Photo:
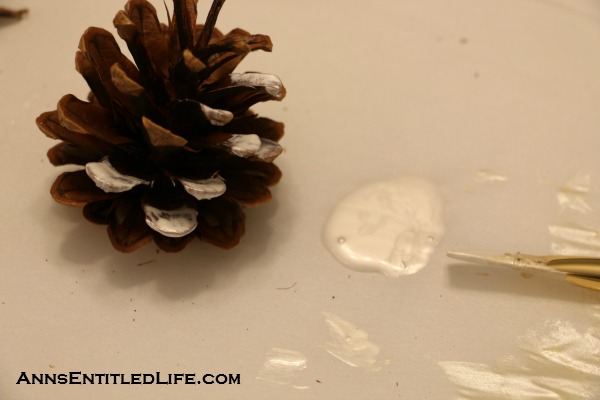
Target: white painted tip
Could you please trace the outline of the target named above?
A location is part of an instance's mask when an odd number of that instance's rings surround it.
[[[261,146],[261,139],[257,135],[253,134],[234,134],[228,141],[227,143],[230,148],[232,153],[240,157],[245,158],[253,155],[258,152]]]
[[[250,72],[245,73],[233,73],[230,77],[233,84],[237,86],[263,87],[269,94],[277,99],[283,98],[283,85],[280,79],[276,75],[269,74]]]
[[[224,194],[226,190],[226,185],[222,177],[217,175],[211,178],[202,180],[191,180],[180,178],[179,180],[187,192],[198,200],[207,200],[218,197]]]
[[[227,124],[232,120],[234,116],[232,112],[225,110],[218,109],[212,108],[204,104],[199,103],[202,111],[205,116],[213,126],[223,126]]]
[[[113,167],[107,158],[105,158],[99,162],[86,163],[85,170],[88,176],[93,180],[97,187],[108,193],[119,193],[127,191],[138,185],[145,184],[149,184],[150,182],[139,178],[122,174]]]
[[[197,225],[197,216],[198,214],[196,210],[185,206],[174,210],[162,210],[148,205],[144,205],[144,211],[146,215],[146,222],[151,229],[167,237],[176,238],[182,237],[193,232]]]
[[[255,156],[262,160],[267,162],[271,162],[277,158],[283,151],[283,147],[276,142],[268,139],[261,138],[261,144],[259,150],[255,154]]]

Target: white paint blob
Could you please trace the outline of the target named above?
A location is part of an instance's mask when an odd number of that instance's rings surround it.
[[[368,333],[362,330],[350,323],[331,313],[324,313],[326,322],[329,328],[331,340],[323,346],[328,353],[347,364],[354,367],[370,368],[375,370],[379,369],[378,362],[378,356],[380,351],[380,347],[368,340]]]
[[[277,348],[273,348],[266,355],[263,365],[256,378],[257,379],[281,385],[293,385],[301,371],[307,368],[307,359],[302,353],[292,350]],[[298,389],[306,389],[306,386],[293,386]]]
[[[576,329],[569,321],[552,320],[545,323],[542,327],[529,331],[518,340],[520,354],[503,358],[494,365],[489,365],[465,362],[440,362],[439,364],[449,379],[454,384],[461,399],[490,400],[518,399],[523,400],[556,399],[600,399],[600,308],[594,307],[592,326],[582,331]]]
[[[338,261],[352,270],[367,272],[380,272],[387,276],[396,277],[415,273],[425,266],[431,254],[444,234],[444,227],[442,219],[442,201],[438,190],[431,182],[415,177],[402,177],[369,184],[359,188],[341,201],[334,209],[326,223],[323,232],[323,240],[325,245]]]

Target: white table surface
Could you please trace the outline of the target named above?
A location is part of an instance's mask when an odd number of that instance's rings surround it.
[[[157,253],[153,243],[127,256],[113,251],[103,228],[86,222],[79,211],[53,203],[48,189],[60,170],[50,165],[44,153],[55,143],[38,131],[33,120],[68,92],[84,98],[88,88],[73,66],[79,37],[90,24],[114,31],[111,21],[125,1],[4,0],[2,7],[30,7],[30,14],[19,22],[0,24],[0,172],[2,220],[0,231],[0,399],[278,399],[452,399],[455,392],[438,363],[446,360],[492,364],[503,356],[516,354],[519,336],[550,319],[569,321],[583,329],[590,324],[589,307],[599,303],[600,295],[540,276],[525,280],[517,271],[457,264],[446,258],[445,252],[456,247],[545,254],[551,251],[550,223],[575,223],[600,230],[600,2],[593,0],[381,0],[377,2],[330,0],[230,0],[224,6],[218,25],[224,32],[237,27],[272,36],[274,53],[253,53],[239,68],[280,75],[289,93],[283,103],[262,104],[255,109],[263,115],[286,123],[285,153],[276,161],[285,174],[268,205],[248,210],[247,234],[236,249],[224,251],[195,242],[179,254]],[[382,177],[417,175],[436,183],[444,197],[446,234],[426,267],[417,274],[396,279],[351,271],[338,264],[322,245],[321,228],[335,203],[354,188]],[[128,373],[151,371],[240,373],[242,384],[229,386],[15,385],[21,371],[46,374],[73,371]],[[322,349],[330,339],[323,312],[333,313],[364,330],[380,349],[381,370],[371,371],[346,365]],[[280,385],[256,379],[271,348],[291,349],[306,356],[307,366],[290,385]],[[589,212],[560,209],[557,199],[558,190],[576,174],[590,174]],[[506,177],[504,182],[480,182],[476,175],[486,169]],[[209,1],[200,0],[200,14],[204,17]],[[164,15],[162,1],[153,3]]]

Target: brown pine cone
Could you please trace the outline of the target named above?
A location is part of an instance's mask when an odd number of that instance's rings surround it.
[[[90,221],[108,225],[108,234],[112,244],[119,251],[130,252],[153,240],[163,250],[172,252],[182,250],[194,237],[223,248],[235,247],[243,234],[245,219],[243,207],[268,201],[272,197],[268,187],[279,181],[282,172],[271,162],[283,151],[278,142],[283,134],[283,124],[255,115],[249,108],[259,102],[284,99],[285,89],[277,76],[259,73],[234,73],[235,69],[248,53],[255,50],[272,51],[270,37],[236,29],[225,35],[214,27],[224,0],[214,0],[204,25],[196,25],[196,0],[174,0],[174,10],[168,26],[159,22],[155,9],[147,0],[130,0],[113,21],[119,35],[127,44],[135,63],[122,54],[112,34],[102,28],[90,27],[82,36],[76,58],[76,67],[92,89],[87,102],[67,94],[58,103],[57,109],[38,116],[37,123],[43,134],[62,141],[48,151],[48,157],[53,165],[77,164],[85,168],[61,174],[51,188],[52,197],[59,203],[83,208],[83,214]]]

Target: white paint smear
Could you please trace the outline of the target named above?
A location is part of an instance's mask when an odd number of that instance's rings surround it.
[[[558,202],[562,210],[573,210],[582,213],[586,213],[592,210],[591,206],[587,202],[587,196],[590,191],[591,181],[591,175],[580,173],[571,178],[563,187],[559,188],[557,195]]]
[[[507,399],[532,400],[549,399],[600,399],[600,309],[596,306],[594,310],[592,327],[579,331],[569,321],[554,320],[548,321],[540,328],[529,331],[518,340],[520,354],[513,356],[509,356],[501,359],[492,366],[482,364],[463,362],[443,362],[439,363],[449,379],[455,386],[460,399],[494,400]]]
[[[476,180],[479,182],[485,182],[483,183],[492,182],[503,182],[507,181],[507,177],[498,173],[495,172],[488,169],[479,169],[481,170],[477,171]]]
[[[396,277],[415,273],[425,266],[430,256],[444,233],[444,227],[442,219],[442,201],[438,189],[431,183],[423,179],[412,177],[402,177],[369,184],[359,188],[341,201],[335,208],[327,220],[323,232],[323,240],[326,247],[340,263],[353,270],[365,272],[379,272],[389,276]]]
[[[350,323],[331,313],[324,313],[326,322],[330,330],[331,341],[325,344],[324,349],[332,355],[350,366],[366,368],[379,369],[378,365],[378,356],[380,351],[380,347],[368,340],[368,333],[362,330]]]
[[[552,247],[553,254],[568,255],[578,255],[585,256],[600,257],[600,233],[596,230],[573,224],[568,225],[552,224],[549,227],[549,232],[553,238]]]
[[[302,353],[292,350],[278,348],[274,348],[266,354],[263,366],[256,378],[260,380],[282,385],[292,385],[297,378],[300,372],[307,368],[307,359]],[[293,386],[298,389],[306,389],[306,386]]]

